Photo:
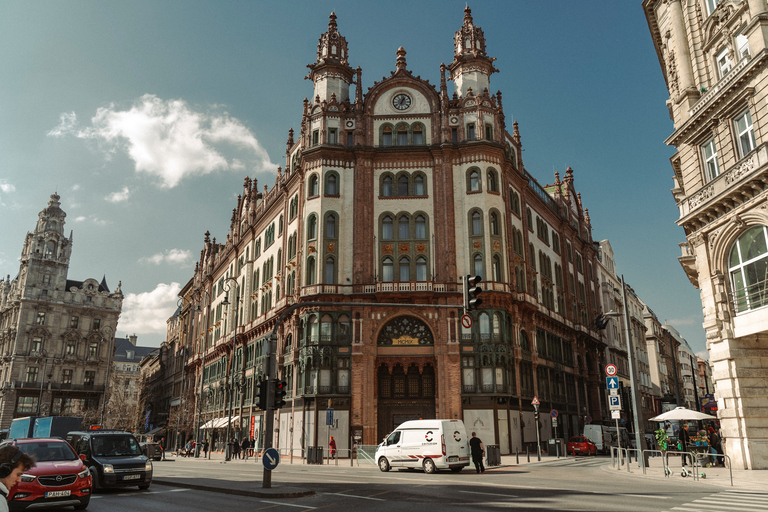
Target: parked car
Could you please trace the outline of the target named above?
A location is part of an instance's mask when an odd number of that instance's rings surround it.
[[[162,460],[162,449],[158,443],[154,442],[147,442],[139,444],[143,453],[148,459],[158,461]]]
[[[136,438],[128,431],[106,430],[73,431],[67,434],[66,440],[70,443],[77,453],[85,456],[84,461],[92,473],[94,491],[107,487],[137,486],[143,490],[149,488],[152,478],[153,471],[152,462],[143,453]]]
[[[8,503],[10,511],[21,511],[27,508],[72,506],[76,509],[85,509],[89,504],[92,488],[92,476],[83,461],[66,441],[56,438],[27,438],[9,440],[1,445],[15,444],[20,450],[36,459],[36,466],[27,471],[22,475],[20,483],[12,488],[8,496]]]
[[[567,449],[567,453],[576,455],[577,454],[596,455],[597,451],[596,445],[589,438],[582,436],[575,436],[570,438],[566,448]]]

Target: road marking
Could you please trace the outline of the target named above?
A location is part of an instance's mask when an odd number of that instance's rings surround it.
[[[392,492],[393,491],[387,490],[382,492],[370,495],[368,496],[376,496]]]
[[[503,497],[514,498],[519,497],[515,495],[510,495],[494,493],[489,493],[473,491],[467,491],[459,490],[458,492],[464,493],[475,494],[490,496],[499,496]]]
[[[336,495],[341,496],[358,498],[371,500],[380,501],[385,501],[387,500],[372,497],[355,495],[339,493],[324,493],[322,494],[329,495]]]
[[[669,499],[669,497],[661,496],[650,495],[634,494],[626,494],[622,493],[614,494],[608,494],[601,492],[599,492],[599,494],[603,494],[609,496],[616,496],[637,497],[642,498],[665,499]],[[592,491],[593,493],[597,493],[598,492]]]
[[[282,505],[280,504],[272,504],[265,507],[256,508],[255,510],[263,510],[278,507]]]
[[[305,505],[296,505],[280,502],[264,500],[258,500],[262,503],[266,503],[278,505],[287,506],[298,508],[302,508],[306,510],[314,510],[315,507],[308,507]]]

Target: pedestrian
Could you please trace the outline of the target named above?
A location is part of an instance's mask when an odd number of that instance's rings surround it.
[[[472,458],[477,473],[481,473],[485,471],[485,468],[483,463],[483,459],[485,452],[484,445],[480,438],[476,437],[476,432],[472,432],[471,436],[472,436],[469,442]]]
[[[204,457],[207,457],[209,448],[209,442],[206,438],[203,442],[203,447]]]
[[[158,443],[159,446],[161,451],[162,456],[162,460],[165,460],[165,440],[163,436]]]
[[[5,498],[0,500],[0,512],[9,512],[9,507],[7,501],[10,490],[20,482],[23,473],[36,465],[34,459],[28,455],[23,453],[18,447],[12,445],[8,445],[0,448],[0,492]]]
[[[329,454],[332,459],[335,459],[336,457],[337,448],[335,440],[333,436],[330,436],[329,447]]]
[[[247,460],[249,456],[249,450],[250,446],[249,445],[249,441],[247,437],[245,437],[242,442],[241,446],[242,450],[242,455],[243,459]]]
[[[717,455],[723,455],[721,439],[718,433],[711,425],[708,429],[710,444],[710,451]],[[724,457],[714,457],[714,465],[721,465],[725,466]]]
[[[684,423],[681,430],[679,432],[679,450],[684,453],[681,455],[682,461],[682,465],[685,466],[688,459],[688,455],[684,452],[688,452],[688,445],[690,441],[690,436],[688,432],[689,427],[687,423]]]
[[[254,437],[251,437],[249,443],[249,453],[252,458],[254,455],[255,444],[255,440]]]
[[[240,457],[241,450],[240,445],[236,439],[232,437],[232,441],[233,455],[232,453],[233,458],[237,459],[241,458]]]

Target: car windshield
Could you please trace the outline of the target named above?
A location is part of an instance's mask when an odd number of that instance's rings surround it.
[[[572,437],[569,441],[573,443],[584,442],[584,438],[578,437]]]
[[[50,442],[41,442],[19,443],[18,448],[26,454],[35,457],[36,462],[61,461],[68,461],[77,460],[78,456],[66,442],[58,442],[52,441]]]
[[[142,455],[141,449],[133,436],[123,436],[94,436],[92,443],[93,452],[95,456],[108,457],[133,456]]]

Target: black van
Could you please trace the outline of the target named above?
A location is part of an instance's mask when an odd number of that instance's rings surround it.
[[[136,486],[143,490],[149,488],[152,478],[152,463],[143,453],[137,440],[131,433],[118,430],[92,430],[88,431],[72,431],[67,434],[66,439],[78,454],[85,454],[85,464],[90,470],[93,477],[93,484],[94,490],[109,487]]]

